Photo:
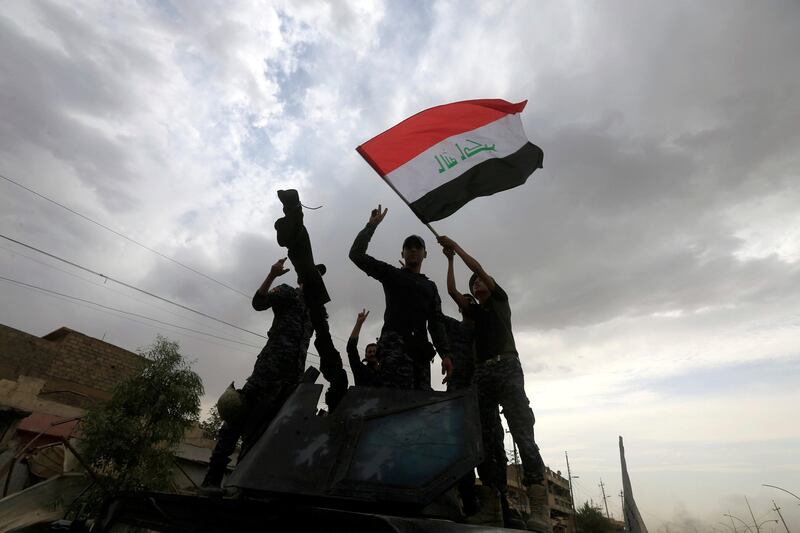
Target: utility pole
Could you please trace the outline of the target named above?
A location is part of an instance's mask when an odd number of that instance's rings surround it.
[[[575,504],[573,488],[573,480],[579,476],[572,476],[571,473],[567,451],[565,451],[565,457],[566,461],[570,493],[571,501],[573,525],[574,529],[577,529],[577,511],[575,507]]]
[[[610,518],[610,517],[607,504],[607,497],[604,490],[604,485],[601,478],[600,478],[600,482],[599,486],[601,489],[603,497],[603,501],[605,508],[607,518],[611,519]]]
[[[578,476],[572,476],[571,474],[569,460],[567,451],[565,451],[565,455],[568,473],[571,501],[573,511],[575,511],[575,504],[572,480],[578,478]]]
[[[623,520],[624,520],[625,513],[624,510],[624,492],[621,490],[620,489],[619,495],[621,503],[621,512]]]
[[[781,513],[780,512],[780,507],[778,507],[774,500],[772,500],[773,506],[773,510],[775,510],[782,522],[787,533],[791,533],[790,532]]]

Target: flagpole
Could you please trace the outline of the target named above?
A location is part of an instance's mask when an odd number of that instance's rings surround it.
[[[383,175],[379,173],[384,182],[392,189],[411,210],[419,219],[433,234],[438,240],[439,235],[433,227],[427,222],[423,221],[417,212],[413,208],[410,203],[390,181],[386,179]]]

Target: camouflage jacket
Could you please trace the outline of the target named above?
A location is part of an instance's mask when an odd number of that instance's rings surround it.
[[[268,341],[262,353],[268,356],[270,361],[270,366],[279,376],[295,378],[299,379],[305,369],[306,356],[313,329],[301,289],[282,284],[273,288],[266,294],[256,292],[252,301],[253,308],[258,311],[272,309],[274,313],[273,321],[268,333]]]

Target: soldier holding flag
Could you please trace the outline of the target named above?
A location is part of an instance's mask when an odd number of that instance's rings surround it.
[[[502,440],[498,443],[498,432],[494,429],[498,406],[502,407],[512,435],[519,448],[523,467],[523,483],[526,487],[532,514],[529,526],[545,527],[548,517],[544,480],[545,466],[533,436],[535,419],[524,386],[524,378],[511,327],[511,311],[507,294],[479,263],[450,238],[442,236],[437,239],[449,257],[447,280],[448,292],[458,304],[463,313],[474,320],[476,364],[473,380],[478,392],[479,409],[483,431],[485,449],[492,450],[502,446]],[[504,495],[507,490],[506,484],[505,465],[494,461],[488,461],[478,469],[481,479],[496,488]],[[452,259],[449,249],[459,256],[472,273],[469,281],[470,291],[477,300],[477,304],[471,301],[459,292],[456,286]]]
[[[524,388],[524,379],[511,328],[511,313],[507,294],[483,269],[479,264],[453,241],[436,233],[429,223],[449,217],[467,203],[479,197],[489,196],[524,184],[536,169],[542,168],[543,151],[527,139],[520,115],[528,101],[514,103],[499,99],[479,99],[456,102],[432,107],[409,117],[358,146],[356,150],[383,180],[436,236],[448,255],[451,248],[473,272],[469,290],[479,301],[472,303],[455,289],[451,256],[449,261],[448,291],[458,302],[463,313],[475,321],[475,348],[477,360],[473,380],[478,389],[485,446],[492,468],[483,467],[481,477],[503,491],[506,485],[505,462],[495,450],[503,450],[503,435],[497,431],[498,406],[502,404],[513,436],[522,451],[525,479],[533,513],[527,525],[536,531],[550,531],[545,501],[547,493],[543,484],[544,465],[533,437],[534,418]],[[354,244],[351,259],[354,251],[364,253],[370,236],[385,213],[374,215]],[[389,312],[389,294],[387,290],[387,316]]]

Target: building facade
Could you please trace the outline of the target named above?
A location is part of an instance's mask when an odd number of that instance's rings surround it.
[[[61,473],[81,470],[80,463],[70,450],[70,446],[78,447],[80,443],[73,438],[79,430],[80,418],[89,406],[109,400],[116,384],[139,371],[148,363],[141,355],[65,327],[40,337],[0,324],[0,498],[18,491]],[[173,478],[173,486],[177,491],[192,488],[201,482],[214,441],[203,438],[198,428],[188,433],[176,452],[177,465]]]
[[[553,533],[575,533],[575,511],[570,490],[569,480],[562,476],[560,471],[553,471],[547,466],[545,478],[545,485],[547,489],[547,499],[549,510],[550,521]],[[525,517],[529,512],[529,506],[525,488],[522,484],[522,466],[518,464],[508,464],[507,469],[508,482],[509,488],[508,493],[509,505]]]

